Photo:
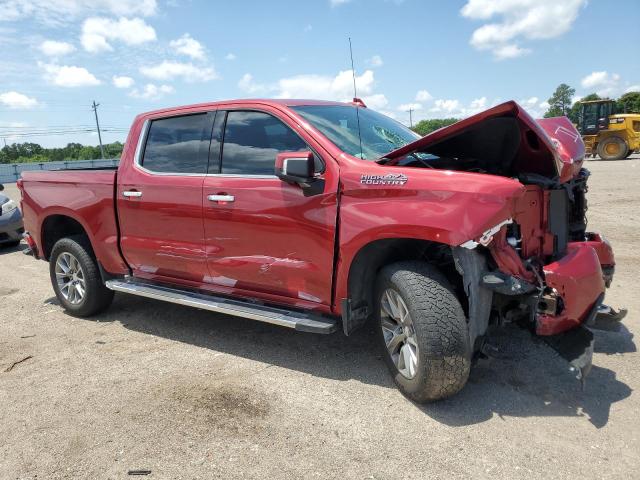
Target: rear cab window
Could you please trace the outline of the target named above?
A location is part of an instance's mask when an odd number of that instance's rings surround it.
[[[148,129],[144,151],[140,163],[143,168],[153,173],[196,174],[203,174],[207,173],[208,154],[212,120],[215,113],[207,113],[202,113],[152,120]]]

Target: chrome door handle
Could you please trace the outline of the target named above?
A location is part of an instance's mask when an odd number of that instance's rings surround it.
[[[208,195],[208,197],[207,197],[209,201],[224,202],[234,202],[236,198],[232,195]]]
[[[138,197],[136,198],[142,197],[142,192],[138,191],[123,191],[122,193],[124,197]]]

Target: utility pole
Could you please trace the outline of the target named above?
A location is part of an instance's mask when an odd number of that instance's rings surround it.
[[[102,144],[100,128],[98,119],[97,108],[100,104],[96,104],[95,100],[94,99],[92,106],[92,110],[94,111],[97,129],[99,140],[101,154],[101,158],[103,159],[105,158],[103,144]]]
[[[410,128],[412,128],[413,127],[412,116],[413,109],[410,108],[409,110],[410,122]]]

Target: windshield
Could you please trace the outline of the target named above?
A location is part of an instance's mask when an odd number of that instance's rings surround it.
[[[346,105],[313,105],[291,107],[320,131],[339,148],[350,155],[367,160],[377,160],[389,152],[417,140],[420,136],[398,122],[386,116],[366,108]],[[362,146],[358,133],[358,121],[359,121]]]

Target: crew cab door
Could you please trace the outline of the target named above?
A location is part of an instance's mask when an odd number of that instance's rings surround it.
[[[205,255],[203,224],[202,188],[207,169],[209,145],[212,125],[215,114],[206,112],[149,119],[144,125],[134,160],[123,163],[118,174],[117,207],[120,230],[120,243],[123,255],[136,276],[157,280],[170,280],[175,279],[201,282],[208,274]]]
[[[219,111],[213,131],[208,175],[205,179],[203,193],[205,238],[211,283],[230,288],[237,293],[272,295],[293,302],[300,300],[331,306],[331,298],[337,207],[337,167],[326,154],[322,158],[319,145],[294,121],[275,109],[263,106],[253,109]],[[298,185],[283,182],[273,174],[277,152],[312,150],[317,159],[316,172],[323,186],[315,192],[306,191]]]

